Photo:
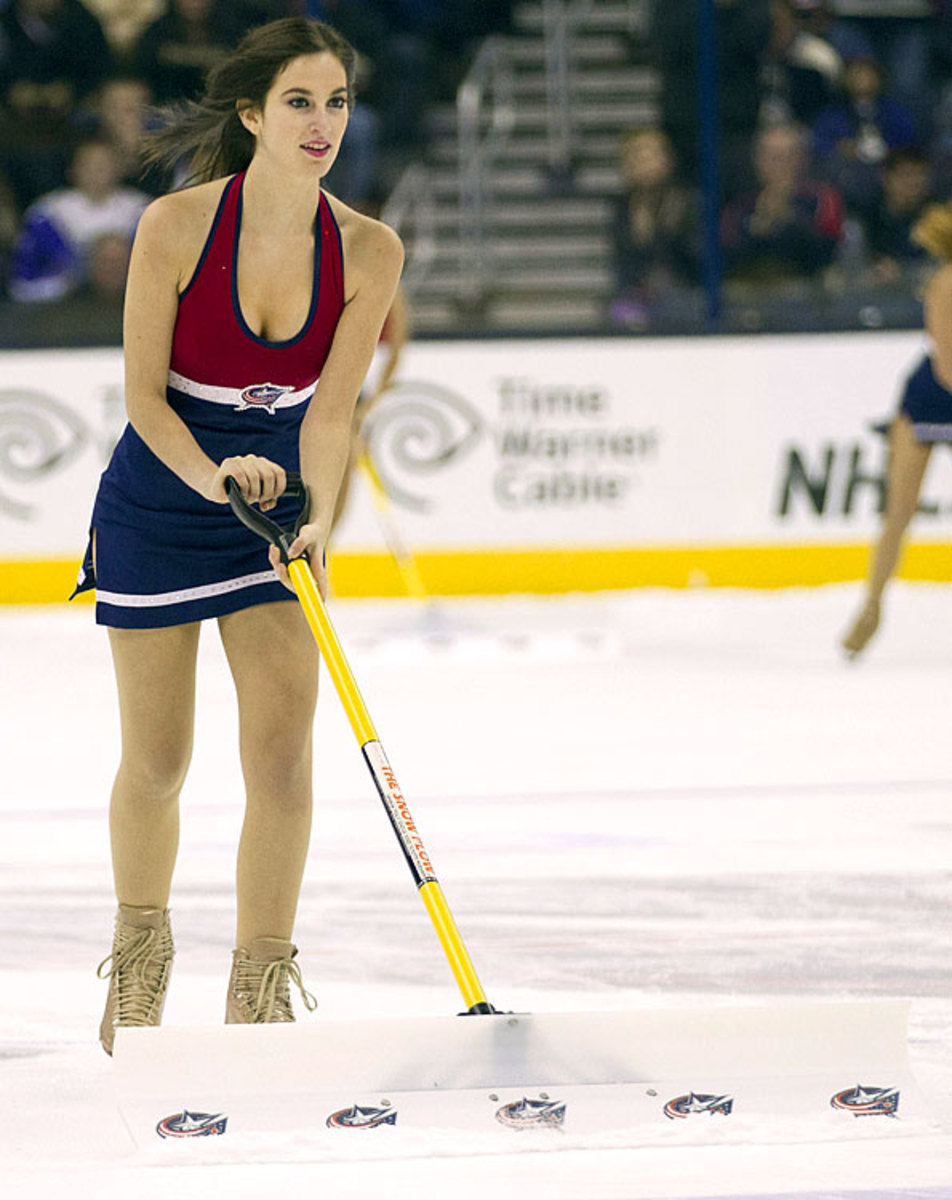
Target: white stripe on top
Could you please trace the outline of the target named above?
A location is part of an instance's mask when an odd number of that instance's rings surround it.
[[[163,593],[145,594],[130,594],[107,591],[97,588],[97,601],[119,607],[140,608],[158,607],[196,601],[230,593],[246,587],[268,583],[277,582],[277,575],[271,569],[216,583]]]
[[[167,382],[169,387],[193,398],[233,407],[240,411],[251,409],[263,409],[271,413],[277,408],[291,407],[307,402],[313,395],[317,380],[298,391],[287,385],[274,384],[269,382],[250,385],[243,388],[234,388],[204,384],[190,379],[170,369]]]

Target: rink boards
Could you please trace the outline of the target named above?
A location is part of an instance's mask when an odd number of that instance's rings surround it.
[[[793,586],[860,579],[884,502],[886,445],[874,428],[894,413],[902,382],[923,351],[918,334],[880,333],[683,339],[586,339],[419,343],[408,346],[395,382],[372,412],[365,431],[401,543],[413,551],[427,594],[547,593],[642,586]],[[3,352],[0,401],[0,603],[61,602],[71,590],[83,551],[96,483],[124,424],[121,352],[109,350]],[[336,595],[403,595],[407,587],[391,557],[370,490],[358,474],[330,558]],[[952,462],[937,454],[930,466],[903,571],[906,578],[948,580],[952,575]]]

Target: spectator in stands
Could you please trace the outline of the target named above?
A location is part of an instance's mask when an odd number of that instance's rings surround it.
[[[922,267],[928,256],[926,250],[913,236],[913,230],[925,210],[933,201],[931,182],[931,166],[928,158],[921,150],[910,148],[891,152],[884,163],[881,190],[876,203],[863,217],[864,240],[871,267],[866,279],[868,286],[892,285],[902,281],[910,268]]]
[[[871,58],[882,64],[889,91],[911,114],[924,136],[929,135],[928,125],[935,100],[935,83],[931,60],[936,29],[936,15],[946,0],[832,0],[838,18],[830,30],[829,37],[844,59]]]
[[[64,183],[76,105],[87,98],[112,69],[110,49],[98,20],[77,0],[10,0],[0,11],[0,148],[11,187],[22,209],[34,198]]]
[[[117,156],[120,180],[126,186],[137,188],[154,196],[168,190],[168,181],[158,169],[144,169],[142,158],[143,138],[154,126],[151,110],[152,98],[148,83],[135,75],[114,75],[97,90],[93,106],[96,134],[110,142]]]
[[[613,324],[635,330],[649,328],[659,299],[672,289],[696,285],[699,278],[699,203],[695,190],[678,182],[674,152],[666,133],[654,127],[631,131],[622,141],[621,170],[624,190],[617,203],[613,226],[615,289],[608,316]]]
[[[117,62],[124,65],[128,63],[135,46],[147,26],[159,18],[167,9],[167,0],[83,0],[84,5],[98,18]]]
[[[803,0],[772,0],[772,33],[766,52],[762,74],[763,95],[760,113],[761,124],[780,124],[793,122],[810,126],[822,110],[830,106],[836,97],[842,79],[843,63],[837,51],[822,37],[812,31],[813,8],[802,9]]]
[[[41,198],[27,210],[14,251],[9,285],[11,296],[18,301],[37,301],[59,299],[74,292],[88,280],[90,249],[105,235],[118,234],[130,242],[149,197],[140,191],[120,186],[118,161],[114,150],[108,142],[90,139],[77,146],[70,167],[72,185]]]
[[[823,176],[836,185],[850,206],[861,209],[868,207],[877,193],[881,166],[891,150],[917,145],[917,132],[911,114],[898,100],[883,91],[884,76],[880,65],[871,58],[853,58],[846,63],[844,74],[844,93],[840,102],[819,114],[813,128],[813,142],[818,166]]]
[[[146,28],[137,45],[134,56],[135,70],[147,81],[157,105],[195,98],[201,93],[207,71],[237,43],[244,31],[241,10],[225,0],[171,0],[168,12]]]
[[[754,157],[760,187],[752,194],[729,205],[723,214],[722,227],[725,272],[730,279],[747,283],[772,284],[818,279],[834,259],[842,232],[843,210],[841,195],[831,186],[808,177],[808,136],[801,127],[790,125],[763,129],[756,138]]]
[[[20,220],[19,213],[13,192],[4,176],[0,173],[0,299],[7,297],[7,280],[12,253],[18,237]]]
[[[721,145],[721,176],[726,197],[736,196],[753,186],[749,147],[758,125],[761,99],[759,81],[762,60],[771,36],[771,0],[716,0],[719,34]],[[652,27],[661,75],[661,122],[671,141],[685,177],[693,183],[699,180],[698,0],[653,0]]]

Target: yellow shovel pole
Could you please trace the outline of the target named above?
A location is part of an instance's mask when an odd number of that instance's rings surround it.
[[[469,1012],[475,1014],[495,1012],[487,999],[434,872],[433,867],[398,783],[382,747],[307,562],[304,558],[291,560],[288,569],[293,586],[341,700],[377,789]]]

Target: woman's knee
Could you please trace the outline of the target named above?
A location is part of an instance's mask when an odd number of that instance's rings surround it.
[[[119,770],[119,779],[140,796],[159,801],[176,799],[185,781],[190,763],[192,747],[190,738],[172,738],[147,741],[137,737],[131,745],[124,745]]]
[[[286,713],[284,719],[265,719],[259,714],[256,719],[242,720],[241,741],[242,766],[249,789],[272,794],[299,794],[305,791],[309,793],[312,769],[312,723],[289,718]]]

